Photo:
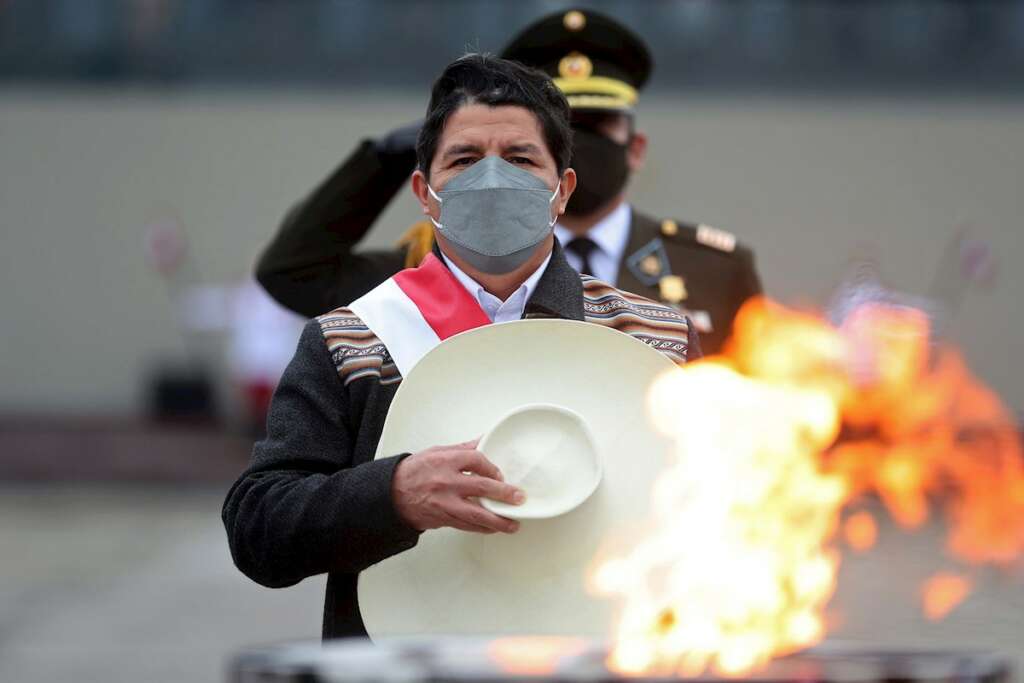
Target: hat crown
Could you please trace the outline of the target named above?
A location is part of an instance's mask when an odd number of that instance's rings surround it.
[[[543,70],[551,76],[563,91],[573,109],[629,109],[635,104],[637,93],[647,82],[654,65],[648,47],[638,35],[616,20],[600,13],[582,9],[571,9],[545,16],[525,28],[511,40],[501,54],[503,58],[514,60]],[[566,82],[572,83],[571,88],[565,88]]]

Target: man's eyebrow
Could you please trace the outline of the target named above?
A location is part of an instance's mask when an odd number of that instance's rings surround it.
[[[470,144],[457,144],[446,149],[443,154],[443,158],[465,154],[481,154],[482,150],[478,145]]]
[[[505,154],[523,153],[532,154],[537,154],[541,153],[540,147],[532,143],[518,143],[509,146],[504,149]]]

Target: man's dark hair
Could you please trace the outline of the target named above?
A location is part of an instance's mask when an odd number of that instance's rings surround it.
[[[502,59],[486,54],[468,54],[448,65],[433,85],[426,116],[418,137],[416,148],[418,168],[429,178],[429,168],[443,129],[449,117],[463,105],[478,103],[493,107],[505,105],[520,106],[530,111],[538,118],[547,146],[554,159],[559,175],[569,166],[572,148],[572,131],[569,124],[570,109],[565,97],[546,74],[516,62]]]

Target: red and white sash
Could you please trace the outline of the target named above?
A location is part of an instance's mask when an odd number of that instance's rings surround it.
[[[419,267],[403,270],[352,303],[349,307],[386,346],[400,373],[404,377],[423,356],[445,339],[461,332],[485,325],[491,322],[476,300],[434,254],[428,254]]]

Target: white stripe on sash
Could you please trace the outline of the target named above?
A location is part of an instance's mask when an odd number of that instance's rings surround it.
[[[440,343],[440,339],[424,318],[419,309],[393,279],[389,279],[352,303],[349,307],[386,346],[400,374],[405,377],[422,357]]]

